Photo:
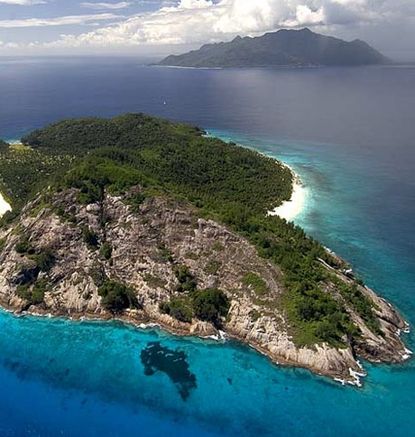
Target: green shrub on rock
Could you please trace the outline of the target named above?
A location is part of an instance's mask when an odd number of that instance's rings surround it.
[[[38,305],[44,302],[44,296],[46,292],[49,288],[49,282],[45,279],[39,279],[32,285],[28,284],[26,285],[19,285],[17,289],[17,295],[21,298],[27,301],[28,306],[34,305]]]
[[[34,250],[29,241],[28,237],[24,235],[20,238],[19,242],[15,245],[15,248],[16,252],[22,255],[33,254]]]
[[[37,267],[43,272],[48,272],[53,266],[56,260],[55,256],[51,249],[45,248],[46,249],[42,249],[39,251],[34,256],[33,254],[33,259],[35,262]]]
[[[262,278],[258,275],[257,274],[252,272],[249,272],[244,275],[243,279],[243,283],[247,286],[252,287],[255,292],[258,296],[264,296],[269,290],[267,285],[263,278]]]
[[[196,290],[197,284],[195,277],[192,274],[187,266],[183,265],[177,265],[174,272],[179,284],[176,291],[183,292],[192,292]]]
[[[167,314],[176,319],[182,322],[191,323],[193,315],[193,311],[191,305],[187,299],[179,298],[173,298],[168,302],[164,302],[160,304],[160,309],[163,313]]]
[[[135,191],[128,196],[127,201],[127,202],[130,206],[132,211],[136,213],[140,212],[140,207],[145,200],[146,198],[145,194],[139,191]]]
[[[106,242],[101,246],[100,251],[100,255],[107,260],[110,260],[112,256],[113,247],[107,242]]]
[[[110,311],[114,313],[118,313],[128,308],[138,308],[139,306],[138,301],[133,289],[119,282],[111,280],[106,280],[98,289],[99,294],[102,298],[102,303],[105,308]]]
[[[88,246],[91,250],[95,250],[98,248],[99,244],[99,240],[97,234],[90,229],[90,228],[86,226],[82,228],[82,236],[83,240]]]
[[[28,236],[22,236],[19,242],[15,246],[16,252],[20,254],[28,257],[33,260],[39,270],[46,273],[50,271],[56,261],[56,257],[51,249],[46,247],[35,248],[30,242]]]
[[[206,289],[195,293],[193,297],[193,304],[192,304],[195,315],[198,319],[210,322],[216,325],[220,325],[221,318],[227,316],[230,306],[229,300],[223,291],[216,289]]]

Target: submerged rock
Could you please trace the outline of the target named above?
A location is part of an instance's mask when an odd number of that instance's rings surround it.
[[[190,396],[191,391],[197,387],[196,376],[190,372],[186,354],[182,351],[178,350],[172,350],[161,345],[160,342],[150,342],[145,349],[141,350],[141,361],[144,367],[144,375],[151,376],[158,372],[164,372],[176,386],[182,399],[185,400]]]

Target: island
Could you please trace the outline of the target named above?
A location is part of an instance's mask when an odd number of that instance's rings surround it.
[[[139,114],[128,114],[109,119],[90,118],[66,120],[35,131],[23,138],[20,145],[2,145],[0,152],[0,191],[10,200],[13,210],[5,213],[0,222],[0,305],[17,313],[111,320],[117,319],[140,326],[154,324],[174,334],[235,339],[256,349],[276,363],[301,367],[346,383],[359,385],[363,370],[358,357],[377,363],[401,363],[411,356],[399,335],[409,327],[393,306],[370,289],[354,275],[348,264],[292,223],[268,213],[291,198],[294,175],[284,164],[251,150],[207,136],[201,128]]]
[[[287,66],[295,67],[308,66],[352,66],[384,64],[389,62],[387,58],[363,41],[357,40],[349,42],[336,38],[317,34],[306,28],[301,30],[288,30],[284,29],[257,37],[236,37],[233,41],[202,45],[201,49],[178,55],[171,55],[162,60],[158,65],[165,66],[203,68],[276,67]]]

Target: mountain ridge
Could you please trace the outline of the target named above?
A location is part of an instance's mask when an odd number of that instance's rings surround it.
[[[364,41],[358,39],[348,42],[335,37],[318,34],[307,28],[299,30],[283,29],[276,32],[270,32],[258,37],[244,37],[238,36],[229,42],[224,42],[205,44],[198,49],[179,55],[171,55],[165,58],[156,65],[162,66],[190,67],[199,68],[221,68],[291,66],[344,66],[375,65],[389,63],[388,59]]]

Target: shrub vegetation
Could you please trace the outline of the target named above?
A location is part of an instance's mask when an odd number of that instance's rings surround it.
[[[193,317],[213,323],[215,326],[220,327],[222,318],[227,316],[229,310],[230,304],[229,300],[224,292],[218,289],[207,289],[205,290],[195,290],[190,294],[185,296],[173,297],[167,302],[160,304],[160,309],[165,313],[175,318],[180,321],[190,323]]]
[[[103,284],[98,289],[99,294],[102,298],[102,303],[105,308],[110,311],[114,313],[118,313],[128,308],[138,308],[139,306],[138,301],[133,289],[119,282],[111,280],[105,280]]]

